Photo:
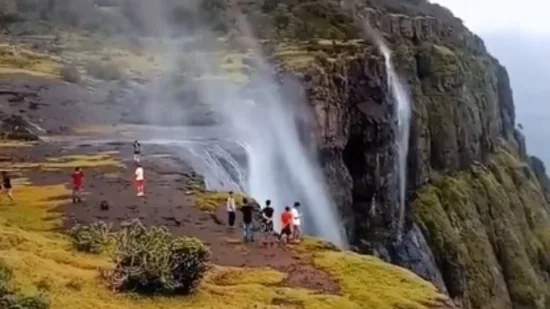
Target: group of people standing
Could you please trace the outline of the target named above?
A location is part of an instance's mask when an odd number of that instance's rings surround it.
[[[140,163],[141,151],[141,144],[135,139],[133,146],[134,150],[134,154],[133,158],[136,165],[136,169],[134,173],[134,179],[136,184],[137,196],[140,197],[145,197],[144,184],[144,172],[143,168]],[[80,167],[75,167],[75,168],[71,176],[72,180],[72,199],[73,203],[79,203],[83,201],[81,196],[83,188],[84,182],[84,173]],[[11,193],[9,194],[10,198],[11,198]]]
[[[243,236],[244,242],[254,242],[254,219],[260,223],[260,229],[263,235],[263,245],[272,247],[276,240],[281,243],[299,242],[302,234],[301,225],[301,214],[299,210],[300,206],[300,202],[295,202],[293,207],[286,206],[284,212],[281,213],[281,231],[277,234],[274,229],[274,219],[275,211],[271,204],[271,200],[266,200],[263,208],[256,206],[257,204],[250,203],[247,198],[243,198],[242,205],[238,210],[242,213],[243,231]],[[236,215],[237,209],[234,194],[231,190],[227,199],[226,206],[228,217],[228,227],[235,228]]]
[[[296,201],[292,207],[286,206],[284,211],[280,214],[281,226],[280,233],[276,233],[274,229],[274,219],[275,211],[271,204],[271,200],[266,200],[263,208],[255,203],[251,203],[247,198],[243,198],[241,207],[237,209],[234,192],[230,191],[227,199],[226,206],[228,217],[228,226],[234,229],[238,210],[242,213],[243,231],[243,238],[246,243],[255,241],[254,235],[255,229],[254,222],[258,222],[263,236],[263,244],[266,246],[273,246],[275,242],[283,243],[299,242],[302,234],[301,223],[300,203]],[[138,197],[144,197],[144,170],[140,163],[141,151],[141,145],[137,140],[133,142],[134,153],[134,161],[136,165],[136,169],[134,175]],[[72,175],[72,197],[73,203],[80,203],[82,200],[81,196],[84,180],[84,173],[80,167],[76,167]],[[10,191],[8,195],[11,200],[11,185],[8,181]],[[3,172],[4,180],[7,175]]]

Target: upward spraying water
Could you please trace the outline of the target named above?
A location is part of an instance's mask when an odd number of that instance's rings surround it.
[[[401,239],[404,222],[406,203],[406,198],[407,158],[409,143],[411,108],[411,104],[409,96],[395,70],[393,65],[391,51],[377,33],[367,25],[369,33],[374,40],[377,46],[385,59],[385,63],[388,79],[388,85],[396,102],[395,109],[398,120],[398,136],[396,142],[398,150],[398,159],[397,170],[399,174],[399,215],[397,229],[397,240],[400,241]]]
[[[240,133],[240,139],[244,137],[249,160],[249,190],[252,196],[262,200],[271,199],[280,210],[293,199],[302,201],[311,220],[309,230],[340,246],[346,246],[345,236],[337,219],[334,205],[325,185],[324,179],[314,161],[300,140],[297,127],[297,122],[306,110],[298,108],[297,102],[289,102],[283,97],[278,84],[271,75],[273,71],[263,59],[260,50],[255,41],[249,40],[249,47],[254,53],[252,60],[257,68],[251,78],[254,82],[257,93],[252,99],[256,102],[255,107],[255,115],[250,115],[243,121],[239,121],[239,126],[246,132],[256,132],[254,135]],[[249,28],[242,15],[238,14],[237,18],[241,31],[246,34],[249,39],[253,37]]]
[[[189,82],[194,85],[199,101],[210,106],[223,116],[223,128],[233,141],[244,146],[247,154],[248,173],[245,189],[247,193],[260,202],[270,199],[275,208],[280,212],[295,201],[300,201],[303,206],[309,222],[304,222],[306,229],[340,246],[346,246],[346,239],[337,218],[334,205],[326,187],[323,176],[315,162],[300,140],[296,123],[303,115],[296,102],[291,103],[283,97],[278,84],[271,75],[273,71],[263,59],[245,24],[241,18],[241,32],[247,33],[248,42],[253,46],[246,46],[253,54],[248,57],[255,63],[251,67],[251,78],[256,94],[252,96],[244,93],[239,85],[226,74],[219,64],[219,40],[206,26],[195,30],[187,35],[195,45],[184,42],[176,47],[172,62],[185,67],[184,71],[189,72],[198,77]],[[153,110],[159,109],[159,99],[151,104]],[[188,9],[195,9],[191,0]]]

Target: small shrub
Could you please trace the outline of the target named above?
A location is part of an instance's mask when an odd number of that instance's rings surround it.
[[[104,251],[106,247],[110,244],[111,236],[111,226],[105,223],[100,221],[101,222],[96,222],[90,225],[81,225],[79,224],[75,226],[69,231],[69,235],[71,236],[74,247],[79,251],[91,253],[100,253]]]
[[[77,84],[81,82],[81,76],[77,68],[73,65],[66,65],[61,68],[60,73],[60,74],[63,79],[64,80],[68,82]]]
[[[49,278],[45,278],[47,277],[41,279],[35,283],[36,288],[40,291],[49,291],[51,288],[50,282]]]
[[[0,309],[49,309],[49,303],[44,294],[39,294],[31,296],[17,294],[17,289],[11,288],[12,270],[4,262],[0,260]]]
[[[12,277],[12,272],[10,268],[1,261],[0,262],[0,296],[1,298],[4,294],[8,293],[9,288],[8,285]]]
[[[73,290],[78,291],[82,290],[83,280],[78,278],[73,278],[65,284],[66,287]]]
[[[122,230],[116,234],[116,243],[114,255],[115,268],[107,275],[113,287],[118,290],[129,290],[142,293],[168,293],[189,294],[198,286],[208,268],[210,257],[210,250],[195,238],[183,238],[174,236],[164,227],[145,228],[138,220],[123,224]]]
[[[8,302],[7,309],[47,309],[50,307],[49,303],[44,294],[37,294],[39,295],[27,296],[20,296],[12,297]]]
[[[122,78],[123,74],[119,67],[115,63],[109,62],[102,63],[102,62],[91,61],[86,64],[86,70],[89,74],[95,78],[105,80],[118,80]]]

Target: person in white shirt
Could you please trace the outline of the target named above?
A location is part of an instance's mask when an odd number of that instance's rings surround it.
[[[301,229],[301,214],[299,210],[300,206],[300,202],[295,202],[293,206],[292,211],[293,230],[293,234],[292,238],[297,242],[299,242],[301,237],[302,232]]]
[[[230,191],[229,194],[226,204],[226,208],[228,213],[228,223],[229,227],[233,228],[235,223],[236,215],[236,207],[235,200],[233,195],[233,191]]]
[[[144,172],[142,167],[141,164],[137,163],[137,167],[135,171],[135,178],[137,190],[137,196],[139,197],[143,197],[144,195]]]

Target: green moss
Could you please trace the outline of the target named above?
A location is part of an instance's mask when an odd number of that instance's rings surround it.
[[[385,264],[377,258],[357,254],[333,251],[322,251],[313,258],[315,265],[325,270],[339,282],[344,296],[356,304],[360,304],[360,308],[376,308],[380,309],[401,308],[419,309],[429,307],[436,307],[439,301],[445,300],[438,293],[436,288],[429,283],[419,284],[419,277],[403,269]]]
[[[418,67],[421,78],[429,76],[441,79],[449,78],[460,73],[462,69],[460,58],[451,50],[444,46],[429,43],[425,43],[420,48],[417,59],[418,59]]]
[[[525,171],[527,167],[502,149],[492,159],[486,168],[474,170],[445,177],[423,188],[413,206],[415,216],[421,227],[425,231],[452,295],[468,295],[466,301],[474,308],[501,308],[509,305],[510,301],[516,307],[544,308],[544,302],[549,286],[545,283],[543,273],[548,270],[549,230],[547,205],[538,183],[528,178]]]

